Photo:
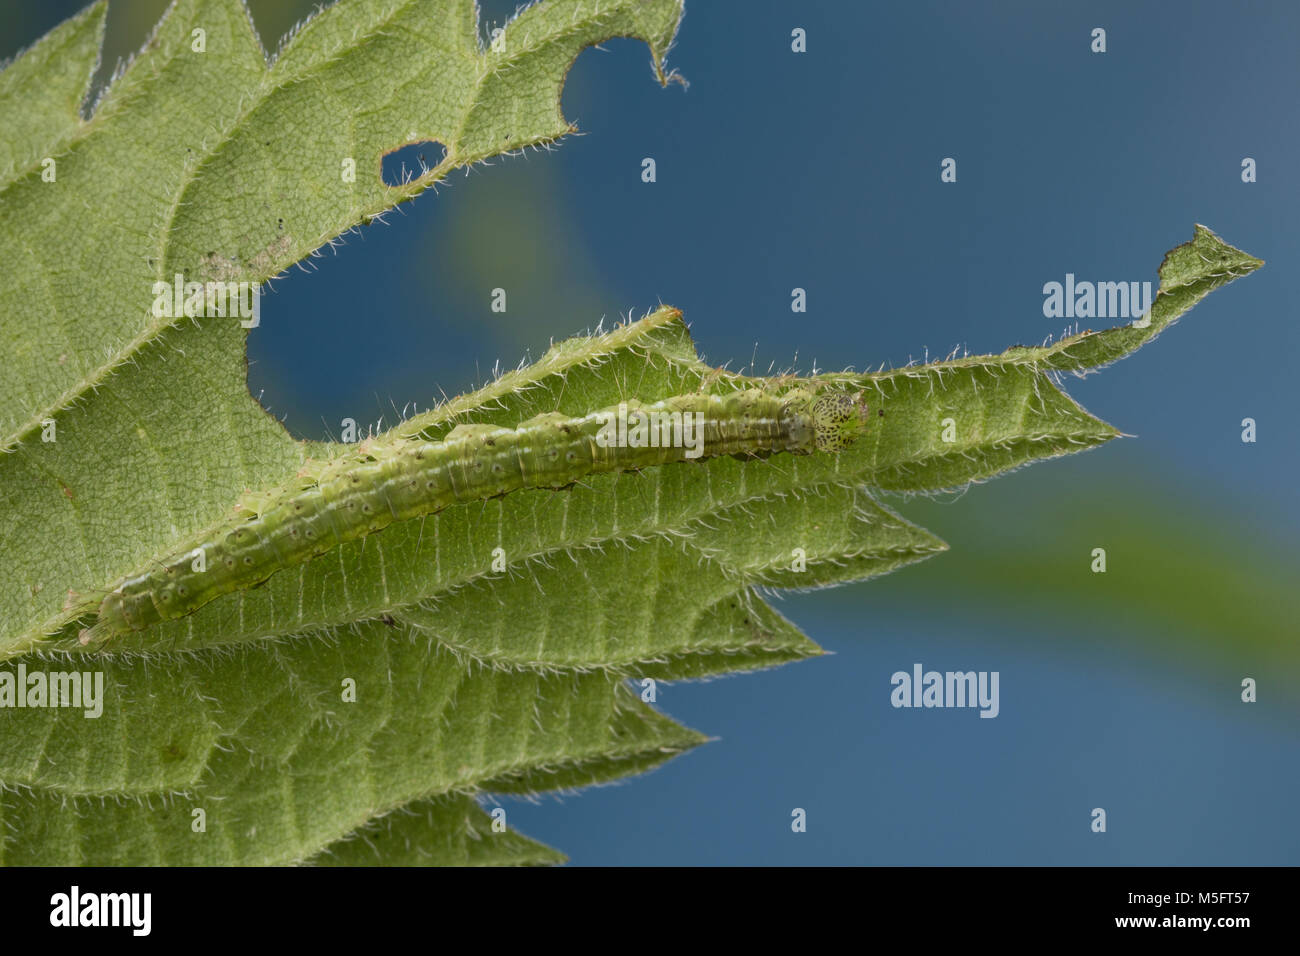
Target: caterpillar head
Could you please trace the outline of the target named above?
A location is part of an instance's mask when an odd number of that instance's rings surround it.
[[[865,401],[864,393],[835,390],[826,390],[812,398],[810,405],[816,448],[820,451],[837,452],[849,446],[865,433],[869,422],[868,407]]]

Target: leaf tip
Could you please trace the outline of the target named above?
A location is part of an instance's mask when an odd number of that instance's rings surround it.
[[[1216,284],[1243,276],[1257,270],[1264,265],[1264,261],[1228,244],[1206,226],[1195,223],[1193,239],[1172,249],[1165,255],[1158,272],[1161,280],[1160,291],[1164,293],[1208,280],[1219,280]]]

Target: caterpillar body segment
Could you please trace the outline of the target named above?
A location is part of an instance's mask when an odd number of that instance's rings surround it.
[[[299,564],[397,522],[429,515],[455,504],[475,501],[527,488],[562,488],[592,474],[636,469],[722,455],[833,452],[848,446],[866,430],[868,419],[861,393],[825,388],[814,391],[799,389],[780,395],[754,388],[722,394],[691,393],[649,403],[630,401],[574,418],[548,412],[511,427],[462,423],[437,442],[416,438],[365,447],[354,455],[312,468],[277,492],[240,499],[236,521],[196,545],[113,585],[99,605],[96,623],[80,636],[84,644],[185,616],[224,594],[257,586],[281,569]]]

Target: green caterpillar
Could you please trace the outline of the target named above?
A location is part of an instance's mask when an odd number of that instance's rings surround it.
[[[868,417],[861,393],[825,388],[814,391],[799,389],[780,396],[754,388],[721,395],[687,394],[648,404],[629,402],[574,418],[557,413],[542,414],[513,428],[474,424],[457,426],[442,440],[401,439],[334,462],[262,499],[247,515],[203,541],[113,585],[99,603],[95,624],[80,633],[83,644],[183,617],[223,595],[257,586],[277,571],[300,563],[396,522],[433,514],[447,507],[527,488],[563,488],[590,474],[637,469],[702,457],[779,452],[802,454],[843,449],[865,431]]]

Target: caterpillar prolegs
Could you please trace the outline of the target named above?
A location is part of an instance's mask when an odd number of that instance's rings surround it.
[[[220,596],[259,585],[279,570],[301,563],[396,522],[433,514],[449,506],[529,488],[562,488],[595,473],[630,470],[704,457],[781,452],[800,454],[843,449],[865,431],[868,419],[862,394],[828,387],[816,390],[800,389],[779,396],[756,388],[723,394],[687,394],[647,404],[632,401],[577,417],[547,412],[512,428],[478,424],[456,426],[443,440],[402,439],[328,464],[316,476],[298,480],[270,495],[251,513],[147,570],[122,579],[103,597],[94,626],[82,632],[82,644],[185,616]]]

